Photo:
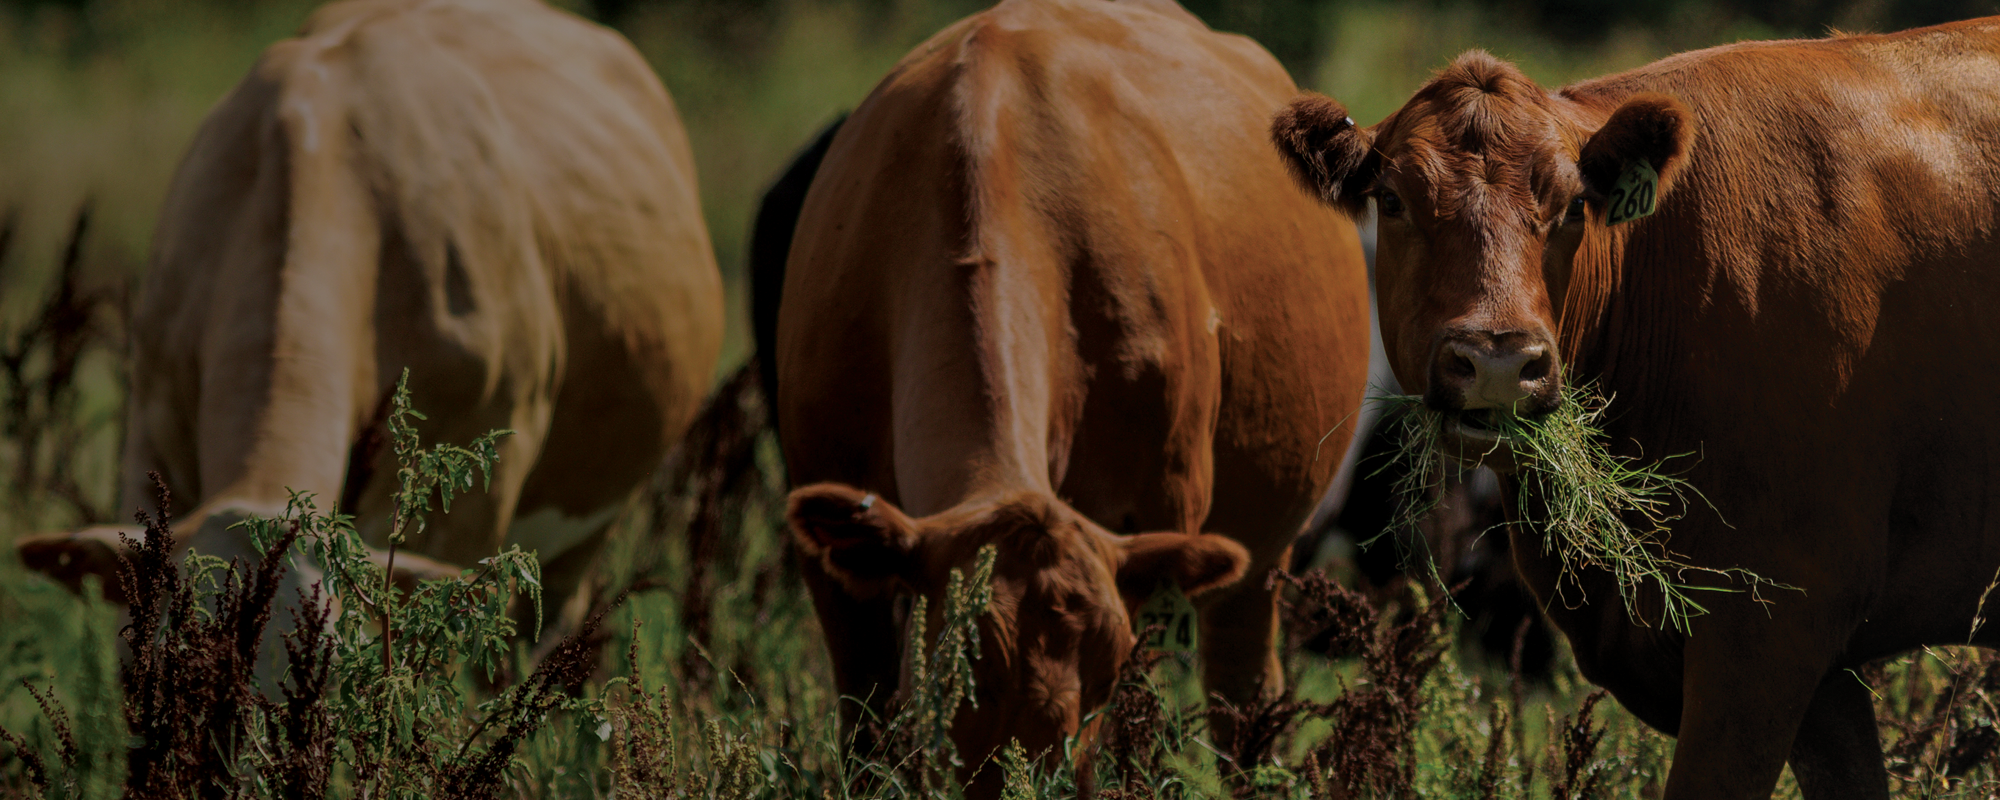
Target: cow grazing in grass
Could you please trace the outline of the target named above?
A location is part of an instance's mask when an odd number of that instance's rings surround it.
[[[882,706],[897,688],[903,638],[895,595],[924,594],[935,613],[948,570],[970,567],[981,544],[998,546],[993,612],[982,624],[976,703],[958,715],[952,733],[973,768],[1013,738],[1034,754],[1052,751],[1105,698],[1133,641],[1131,613],[1168,579],[1202,601],[1201,648],[1208,687],[1239,703],[1280,687],[1273,596],[1264,585],[1341,459],[1364,386],[1368,344],[1364,265],[1353,225],[1298,188],[1263,133],[1267,119],[1297,92],[1279,64],[1247,38],[1215,33],[1172,3],[1009,1],[948,28],[904,58],[828,143],[797,222],[775,326],[777,420],[792,483],[789,524],[800,547],[841,692]],[[996,768],[986,767],[979,792],[997,791]]]
[[[1870,691],[1848,669],[1925,643],[2000,643],[2000,627],[1973,627],[2000,558],[2000,472],[1992,465],[2000,420],[1986,404],[2000,391],[2000,339],[1990,319],[2000,297],[2000,18],[1891,34],[1732,45],[1690,53],[1550,93],[1486,53],[1465,54],[1377,126],[1358,129],[1330,99],[1301,98],[1275,120],[1272,132],[1306,183],[1330,202],[1354,210],[1372,199],[1379,214],[1378,284],[1385,342],[1399,379],[1452,419],[1451,437],[1482,448],[1496,443],[1489,415],[1511,407],[1531,416],[1559,402],[1562,384],[1593,384],[1614,399],[1606,428],[1614,448],[1628,456],[1698,453],[1684,475],[1703,495],[1673,527],[1668,547],[1695,566],[1745,569],[1804,590],[1706,596],[1689,633],[1630,620],[1605,572],[1558,586],[1558,562],[1527,529],[1512,533],[1516,565],[1570,641],[1581,668],[1645,722],[1680,737],[1665,794],[1668,799],[1767,797],[1788,761],[1808,799],[1887,796]],[[1657,196],[1657,213],[1642,214],[1644,186]]]
[[[711,381],[723,328],[720,281],[699,207],[690,147],[672,102],[643,59],[615,33],[530,0],[352,0],[320,9],[296,38],[274,45],[201,126],[166,198],[133,328],[133,385],[121,504],[150,507],[149,471],[158,471],[172,490],[179,533],[204,553],[247,554],[245,536],[225,528],[246,514],[279,515],[291,489],[315,492],[323,509],[340,499],[378,543],[388,524],[397,470],[387,447],[371,447],[387,394],[407,368],[426,440],[463,443],[490,429],[508,428],[490,490],[468,492],[408,547],[449,564],[470,564],[513,542],[540,554],[551,601],[578,586],[613,516],[681,433]],[[27,563],[69,580],[114,569],[116,528],[21,541]]]

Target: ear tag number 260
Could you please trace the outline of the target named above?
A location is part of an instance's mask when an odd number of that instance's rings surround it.
[[[1194,606],[1175,580],[1164,580],[1136,614],[1135,622],[1138,630],[1144,631],[1151,626],[1159,626],[1146,634],[1140,645],[1165,652],[1196,652],[1198,620]]]
[[[1658,175],[1646,158],[1637,158],[1629,163],[1614,185],[1607,202],[1607,225],[1615,225],[1645,217],[1654,213],[1656,209],[1658,184]]]

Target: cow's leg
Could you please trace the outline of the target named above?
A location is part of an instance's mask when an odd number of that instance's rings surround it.
[[[1808,707],[1791,750],[1789,764],[1806,800],[1887,800],[1888,782],[1871,694],[1858,677],[1844,670],[1836,670],[1821,682]]]
[[[1233,586],[1217,590],[1203,600],[1202,656],[1205,690],[1243,708],[1284,691],[1285,681],[1278,650],[1277,588],[1268,586],[1271,572],[1289,565],[1292,541],[1321,495],[1322,482],[1302,486],[1295,478],[1309,472],[1306,455],[1289,462],[1284,453],[1235,443],[1261,441],[1245,432],[1245,421],[1226,415],[1220,420],[1214,446],[1212,503],[1202,529],[1229,536],[1244,545],[1252,557],[1242,579]],[[1212,708],[1209,717],[1216,744],[1233,751],[1236,731],[1227,716]],[[1344,436],[1329,436],[1327,446],[1337,453],[1348,444]],[[1336,456],[1328,455],[1323,472],[1330,480]]]
[[[1235,586],[1222,590],[1204,607],[1201,644],[1205,690],[1243,708],[1284,690],[1284,677],[1277,649],[1279,631],[1276,588],[1267,588],[1267,573],[1288,563],[1289,548],[1269,558],[1254,558],[1244,578]],[[1209,719],[1216,743],[1226,749],[1234,742],[1234,725],[1227,716],[1212,709]]]
[[[832,663],[836,688],[841,696],[838,706],[843,733],[853,738],[855,753],[869,753],[875,744],[862,722],[872,716],[885,722],[890,696],[898,685],[900,658],[900,636],[895,624],[894,601],[890,592],[871,598],[856,598],[837,583],[815,559],[801,558],[800,569],[810,591]]]
[[[1758,619],[1729,624],[1712,616],[1699,618],[1686,642],[1681,724],[1664,800],[1765,800],[1774,789],[1831,660],[1818,654],[1816,647],[1780,635],[1801,620],[1769,620],[1751,610]]]

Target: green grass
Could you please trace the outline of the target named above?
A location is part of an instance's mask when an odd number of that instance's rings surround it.
[[[1671,528],[1702,495],[1670,470],[1676,462],[1693,464],[1692,454],[1670,455],[1655,462],[1611,454],[1599,424],[1611,402],[1588,387],[1566,386],[1562,403],[1548,414],[1530,420],[1504,413],[1493,416],[1496,432],[1507,442],[1517,469],[1513,477],[1515,514],[1539,534],[1545,549],[1559,558],[1558,601],[1573,605],[1606,599],[1566,596],[1582,590],[1578,576],[1585,571],[1609,572],[1628,615],[1639,624],[1687,631],[1690,618],[1707,612],[1693,592],[1746,591],[1765,603],[1764,589],[1794,589],[1738,567],[1718,567],[1690,564],[1671,549]],[[1417,395],[1378,396],[1399,430],[1401,446],[1395,457],[1405,470],[1394,488],[1406,501],[1390,527],[1414,533],[1422,517],[1430,512],[1447,469],[1441,449],[1445,416],[1429,409]],[[1715,578],[1743,588],[1689,582],[1689,573]],[[1641,602],[1643,597],[1658,597],[1657,609]],[[1460,457],[1476,460],[1488,454],[1463,452]]]

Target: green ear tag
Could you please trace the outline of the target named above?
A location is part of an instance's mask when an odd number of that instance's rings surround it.
[[[1195,652],[1197,647],[1198,620],[1194,606],[1175,580],[1162,580],[1154,593],[1139,610],[1134,619],[1138,631],[1156,625],[1161,627],[1145,634],[1139,645],[1166,652]]]
[[[1648,216],[1655,212],[1658,186],[1658,175],[1647,159],[1639,158],[1630,162],[1616,182],[1607,200],[1607,225],[1615,225]]]

